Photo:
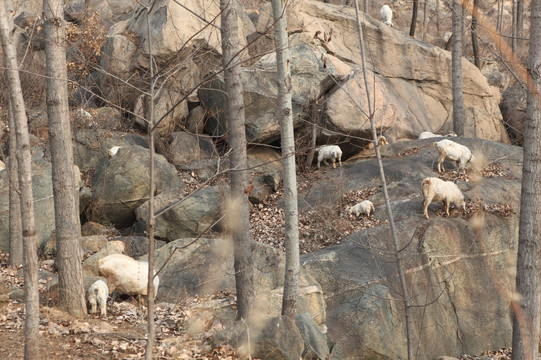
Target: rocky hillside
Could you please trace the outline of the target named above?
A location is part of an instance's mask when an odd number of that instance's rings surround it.
[[[511,144],[499,107],[503,82],[488,78],[467,60],[463,59],[466,137],[456,141],[469,147],[477,159],[465,175],[452,170],[439,174],[436,170],[437,152],[430,140],[414,140],[423,131],[442,133],[452,130],[451,56],[434,32],[425,32],[432,44],[408,37],[406,15],[397,9],[394,29],[378,21],[379,4],[372,4],[369,13],[361,16],[367,51],[369,85],[374,98],[376,127],[391,143],[382,148],[387,185],[412,297],[419,358],[476,353],[510,345],[511,323],[508,307],[517,237],[522,151]],[[321,334],[326,333],[327,351],[337,358],[399,359],[406,353],[403,310],[391,236],[376,162],[369,146],[369,127],[354,9],[344,5],[305,0],[292,2],[288,17],[298,173],[300,241],[302,257],[300,314],[307,314]],[[156,165],[156,208],[164,211],[156,221],[157,267],[163,267],[157,301],[171,304],[186,296],[208,296],[235,291],[231,241],[219,220],[228,186],[228,167],[224,83],[222,75],[218,4],[197,0],[185,1],[185,6],[201,16],[195,16],[173,0],[160,0],[152,10],[152,55],[158,71],[154,116],[159,119]],[[97,260],[105,255],[121,252],[136,258],[145,258],[149,155],[144,118],[149,116],[149,41],[144,13],[136,1],[73,1],[66,3],[73,137],[76,164],[80,172],[80,204],[86,277],[98,276]],[[276,117],[275,57],[273,50],[270,2],[246,1],[239,7],[240,34],[246,49],[240,56],[244,59],[243,78],[250,176],[251,230],[254,241],[258,312],[270,317],[279,315],[283,282],[283,223],[279,129]],[[33,147],[33,175],[38,245],[43,258],[54,258],[55,245],[50,156],[47,144],[47,120],[40,80],[23,75]],[[39,1],[18,2],[13,13],[21,54],[28,49],[23,65],[32,72],[42,73],[44,56],[39,16]],[[456,182],[466,197],[466,211],[454,208],[447,218],[440,203],[429,205],[430,221],[422,216],[421,180],[432,175]],[[312,139],[317,144],[338,143],[344,151],[343,166],[335,168],[306,163],[314,153]],[[0,170],[0,249],[8,250],[8,173]],[[228,327],[234,317],[234,304],[229,297],[217,305],[213,320]],[[367,198],[377,206],[375,215],[355,217],[348,215],[345,208]],[[0,125],[4,157],[8,132]],[[54,273],[46,286],[55,289]],[[108,154],[112,146],[121,147],[115,155]],[[14,299],[18,296],[12,288],[7,294]],[[400,10],[400,0],[390,5]]]

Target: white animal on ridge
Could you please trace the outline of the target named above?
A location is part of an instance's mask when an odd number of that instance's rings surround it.
[[[90,286],[87,292],[87,299],[90,305],[90,309],[89,314],[94,314],[97,309],[98,305],[100,309],[100,317],[106,317],[106,304],[109,293],[108,287],[105,281],[101,280],[97,280]]]
[[[426,132],[422,132],[419,136],[418,139],[423,139],[439,137],[457,137],[457,134],[453,132],[447,133],[449,134],[443,135],[435,134],[429,131],[424,131]]]
[[[342,166],[341,160],[342,152],[339,146],[335,145],[325,145],[317,148],[316,150],[318,153],[318,159],[317,166],[319,170],[322,160],[327,166],[328,164],[327,160],[331,159],[332,161],[333,168],[336,168],[336,160],[338,160],[340,166]]]
[[[394,27],[392,20],[393,13],[390,7],[386,4],[382,6],[380,11],[381,21],[385,24],[389,26]]]
[[[438,167],[438,172],[445,171],[443,164],[443,162],[447,159],[455,162],[458,171],[462,170],[465,174],[467,164],[474,161],[474,157],[469,148],[465,146],[452,141],[447,139],[444,139],[433,143],[434,146],[437,146],[439,154]]]
[[[373,204],[370,200],[365,200],[351,207],[347,207],[346,210],[349,215],[354,214],[355,214],[355,218],[362,214],[365,214],[369,216],[371,212],[375,213],[375,208]]]
[[[448,181],[444,181],[435,177],[424,178],[422,182],[422,190],[423,198],[422,202],[424,215],[426,219],[430,219],[427,212],[428,206],[432,201],[440,201],[444,202],[446,215],[449,216],[449,208],[451,203],[458,207],[463,207],[464,211],[466,210],[464,197],[462,193],[455,183]]]
[[[110,158],[117,154],[118,150],[122,147],[120,146],[114,146],[110,148],[108,152],[108,155]]]

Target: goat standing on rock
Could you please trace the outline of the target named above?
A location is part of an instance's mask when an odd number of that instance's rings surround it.
[[[458,207],[463,207],[464,211],[466,210],[464,197],[462,193],[455,183],[449,181],[445,181],[435,177],[424,178],[422,182],[422,190],[423,198],[422,202],[424,215],[426,219],[430,219],[427,212],[428,206],[432,201],[440,201],[444,202],[446,215],[449,216],[449,208],[451,203]]]
[[[455,162],[458,171],[463,170],[464,174],[466,171],[466,165],[470,162],[474,162],[474,157],[471,152],[466,146],[459,144],[447,139],[432,143],[435,146],[437,146],[439,154],[438,167],[438,172],[445,171],[443,164],[443,162],[447,159]]]
[[[327,160],[331,159],[332,161],[333,168],[336,168],[336,160],[338,160],[340,166],[342,166],[341,160],[342,152],[339,146],[335,145],[325,145],[317,148],[318,156],[317,168],[319,169],[322,161],[328,166]]]
[[[394,26],[392,22],[392,17],[393,13],[391,9],[387,4],[383,5],[380,11],[381,21],[385,24],[391,27],[395,27]]]

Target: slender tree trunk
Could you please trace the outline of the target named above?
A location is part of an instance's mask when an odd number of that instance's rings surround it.
[[[538,360],[538,352],[540,317],[540,298],[541,290],[540,285],[541,237],[541,189],[540,185],[541,173],[541,94],[541,0],[532,0],[531,7],[529,64],[527,111],[524,126],[524,141],[523,150],[524,154],[523,167],[517,267],[516,289],[521,296],[519,311],[515,311],[513,315],[513,323],[512,360]]]
[[[463,27],[462,18],[463,10],[461,0],[454,0],[453,4],[452,23],[453,28],[452,53],[452,83],[453,105],[453,116],[454,132],[459,136],[464,136],[464,107],[463,100],[462,59]]]
[[[81,318],[87,315],[82,270],[82,251],[80,245],[80,229],[79,210],[77,205],[73,155],[69,114],[67,80],[65,41],[64,4],[63,0],[44,0],[43,5],[45,20],[44,24],[47,78],[46,80],[47,92],[46,100],[49,125],[48,129],[52,164],[52,171],[57,247],[57,253],[56,262],[58,266],[59,278],[59,307],[74,316]]]
[[[9,266],[18,266],[23,264],[23,245],[22,226],[20,201],[20,191],[18,177],[17,146],[15,129],[16,129],[15,121],[10,99],[8,97],[8,121],[10,130],[9,141],[9,160],[8,165],[9,187]]]
[[[231,196],[238,208],[238,227],[233,229],[234,253],[234,263],[237,297],[237,319],[247,319],[253,307],[254,288],[253,277],[252,242],[250,235],[248,195],[245,119],[241,70],[238,54],[240,49],[240,43],[238,35],[238,12],[235,0],[221,0],[222,38],[223,65],[226,69],[224,73],[226,93],[227,93],[228,142],[231,149],[231,168],[230,172]]]
[[[424,0],[423,5],[423,21],[422,36],[422,40],[425,41],[425,37],[427,22],[427,0]]]
[[[516,53],[517,29],[517,0],[513,0],[512,3],[512,18],[511,39],[511,48],[513,53]]]
[[[363,32],[359,16],[357,0],[355,0],[355,9],[361,53],[361,60],[368,107],[368,111],[376,157],[378,165],[387,214],[392,235],[395,252],[394,254],[402,290],[403,301],[405,314],[408,360],[414,359],[413,350],[413,329],[411,311],[411,301],[406,281],[401,252],[402,248],[399,242],[389,198],[386,182],[384,170],[379,149],[377,131],[374,120],[374,112],[372,108],[370,90],[367,73]]]
[[[522,0],[517,0],[517,37],[522,39],[523,33],[524,22],[523,24],[524,17],[524,5]]]
[[[297,193],[294,132],[292,115],[291,78],[289,70],[289,51],[286,10],[281,0],[272,0],[273,13],[275,22],[274,35],[276,46],[277,68],[278,97],[279,117],[281,129],[281,139],[283,171],[285,223],[285,239],[286,257],[284,290],[282,308],[282,314],[294,319],[296,312],[296,305],[299,288],[299,274],[300,268],[298,222]]]
[[[21,194],[21,207],[23,247],[24,294],[26,315],[25,320],[25,347],[24,356],[25,360],[37,360],[41,358],[39,351],[39,303],[37,261],[37,249],[35,237],[35,225],[33,201],[30,146],[26,112],[20,81],[16,56],[16,50],[10,32],[11,28],[9,25],[5,7],[6,3],[2,2],[0,6],[0,37],[4,54],[4,64],[6,71],[8,90],[14,117],[17,148],[16,154],[19,167],[18,175]]]
[[[472,18],[471,27],[471,35],[472,47],[474,59],[474,63],[479,69],[481,68],[479,46],[478,42],[477,29],[478,19],[477,21],[478,14],[479,0],[473,0]]]
[[[418,11],[418,0],[413,0],[412,18],[410,26],[410,30],[409,35],[413,37],[414,37],[416,28],[417,17]]]
[[[149,172],[150,177],[149,181],[150,187],[149,192],[148,227],[147,225],[148,243],[148,257],[147,310],[148,338],[146,347],[145,360],[152,360],[153,350],[155,339],[154,304],[154,238],[155,224],[154,203],[155,183],[154,179],[155,169],[155,165],[154,161],[155,155],[155,138],[154,133],[155,129],[154,106],[154,100],[155,94],[154,90],[155,78],[152,55],[152,35],[149,15],[155,2],[151,0],[147,9],[146,18],[149,57],[151,57],[150,66],[151,87],[150,89],[148,129],[150,157]]]

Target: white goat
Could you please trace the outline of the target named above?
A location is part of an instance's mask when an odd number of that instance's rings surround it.
[[[102,258],[98,262],[98,268],[100,275],[104,277],[108,283],[110,292],[116,290],[119,294],[136,295],[147,295],[148,273],[148,263],[143,261],[138,261],[130,257],[123,254],[112,254]],[[154,276],[154,298],[156,297],[159,284],[159,276]]]
[[[122,147],[120,146],[114,146],[110,148],[108,152],[108,155],[110,158],[117,154],[118,150]]]
[[[418,139],[425,139],[439,137],[457,137],[457,134],[453,132],[447,133],[449,134],[443,135],[435,134],[429,131],[424,131],[426,132],[422,132],[419,136]]]
[[[4,170],[5,168],[6,170],[6,166],[4,162],[0,161],[0,171]]]
[[[327,166],[328,164],[327,160],[330,159],[332,160],[333,168],[336,168],[336,160],[338,160],[340,166],[342,166],[341,160],[342,152],[339,146],[335,145],[325,145],[317,148],[316,150],[318,153],[318,160],[317,164],[318,170],[320,167],[320,163],[323,161]]]
[[[387,145],[388,143],[388,142],[385,136],[382,135],[378,137],[378,146],[380,146]]]
[[[100,317],[106,317],[106,303],[109,293],[109,289],[105,281],[101,280],[97,280],[90,286],[87,292],[87,299],[90,305],[90,309],[89,313],[94,314],[97,309],[98,304],[100,308]]]
[[[428,206],[432,201],[442,201],[445,206],[445,212],[448,217],[449,215],[449,207],[451,203],[458,207],[461,206],[466,210],[464,197],[462,193],[455,183],[448,181],[444,181],[435,177],[424,178],[422,182],[422,190],[423,198],[422,202],[424,215],[426,219],[430,219],[427,212]]]
[[[444,139],[433,143],[433,145],[437,146],[439,154],[438,167],[438,172],[445,171],[443,163],[446,159],[455,162],[456,166],[459,171],[462,170],[465,174],[467,163],[474,161],[474,157],[470,150],[465,146],[452,141],[447,139]]]
[[[385,24],[389,26],[394,27],[392,20],[393,13],[390,7],[386,4],[382,6],[380,11],[381,21]]]
[[[365,214],[369,216],[371,212],[375,213],[375,208],[373,204],[370,200],[365,200],[351,207],[347,207],[346,210],[349,215],[354,214],[355,214],[355,218],[362,214]]]

